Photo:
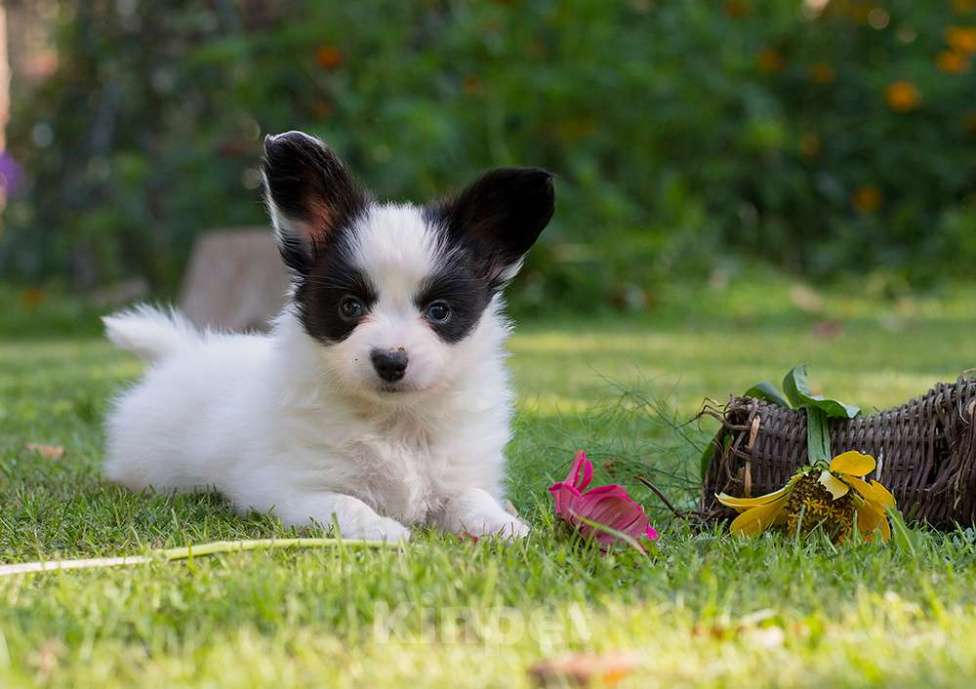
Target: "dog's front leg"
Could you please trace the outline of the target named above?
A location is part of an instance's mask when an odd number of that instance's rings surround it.
[[[409,529],[394,519],[381,516],[363,501],[351,496],[337,493],[322,492],[303,495],[289,501],[288,505],[279,505],[276,510],[277,514],[286,525],[307,526],[312,520],[326,527],[336,523],[342,536],[346,538],[391,541],[407,541],[410,537]]]
[[[467,533],[475,536],[498,535],[507,538],[522,538],[529,534],[529,527],[517,517],[509,513],[485,490],[475,488],[467,490],[456,496],[449,498],[438,515],[436,520],[443,529],[456,533]]]

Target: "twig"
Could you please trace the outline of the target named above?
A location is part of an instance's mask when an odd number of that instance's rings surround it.
[[[661,490],[656,487],[650,480],[642,476],[637,476],[637,480],[653,492],[676,517],[684,518],[688,515],[684,512],[677,510],[666,497]]]

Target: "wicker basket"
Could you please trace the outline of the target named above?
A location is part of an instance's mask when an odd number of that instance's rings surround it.
[[[835,454],[851,449],[873,455],[879,463],[873,475],[893,492],[905,517],[941,528],[976,524],[976,377],[963,377],[953,384],[939,384],[923,396],[899,407],[851,420],[830,420],[831,446]],[[722,424],[705,475],[702,510],[706,517],[716,519],[731,517],[734,513],[716,502],[715,494],[722,492],[737,496],[756,496],[779,489],[807,460],[805,412],[787,409],[759,400],[738,396],[722,408],[707,407],[702,413],[717,417]]]

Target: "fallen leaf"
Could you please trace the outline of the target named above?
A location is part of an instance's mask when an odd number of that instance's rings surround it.
[[[764,631],[771,628],[762,626],[766,622],[776,616],[775,610],[767,609],[762,609],[742,617],[739,621],[731,622],[704,624],[696,624],[691,631],[692,637],[708,637],[722,641],[759,631],[759,637],[763,643],[771,641],[776,637],[777,633]],[[778,627],[771,627],[781,634],[783,630]]]
[[[843,333],[843,324],[835,320],[823,320],[815,323],[812,329],[812,335],[818,338],[831,340],[841,336]]]
[[[44,290],[37,288],[28,288],[21,293],[21,302],[27,311],[32,311],[42,304],[48,296]]]
[[[28,655],[27,660],[28,664],[34,667],[40,679],[45,680],[56,670],[66,652],[66,649],[63,643],[56,639],[49,639],[41,644],[37,649]]]
[[[554,659],[540,661],[530,668],[528,672],[538,687],[565,686],[586,687],[595,681],[605,686],[613,685],[634,671],[639,666],[640,658],[636,653],[613,652],[605,654],[573,654]]]
[[[33,443],[28,443],[24,446],[26,450],[33,452],[48,460],[58,460],[62,458],[65,451],[63,447],[61,446]]]

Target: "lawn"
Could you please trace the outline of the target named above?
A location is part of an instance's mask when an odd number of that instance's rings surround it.
[[[695,444],[707,438],[708,428],[672,426],[693,416],[705,396],[721,400],[763,378],[778,379],[795,363],[806,362],[818,387],[870,409],[896,404],[976,364],[976,290],[951,290],[937,297],[889,299],[812,294],[773,278],[720,290],[666,291],[650,317],[524,318],[510,347],[520,400],[515,439],[510,448],[512,501],[536,528],[521,543],[469,542],[422,532],[404,549],[339,549],[247,553],[115,569],[24,575],[0,579],[0,687],[145,687],[525,687],[533,685],[527,669],[538,661],[572,651],[633,651],[641,661],[618,687],[964,687],[976,682],[976,533],[970,529],[942,535],[919,530],[915,554],[872,543],[835,548],[820,538],[799,542],[772,535],[740,542],[715,529],[699,531],[671,518],[632,478],[638,471],[652,476],[680,504],[695,499]],[[295,535],[264,514],[238,519],[218,496],[137,496],[100,482],[101,422],[110,396],[139,373],[139,362],[108,347],[83,323],[65,338],[27,318],[7,315],[0,345],[0,562],[115,555],[222,539]],[[648,561],[627,550],[607,557],[562,537],[553,528],[546,486],[563,475],[576,447],[586,447],[598,468],[597,480],[623,480],[649,508],[662,535],[659,555]],[[29,441],[63,446],[64,457],[50,460],[24,448]]]

